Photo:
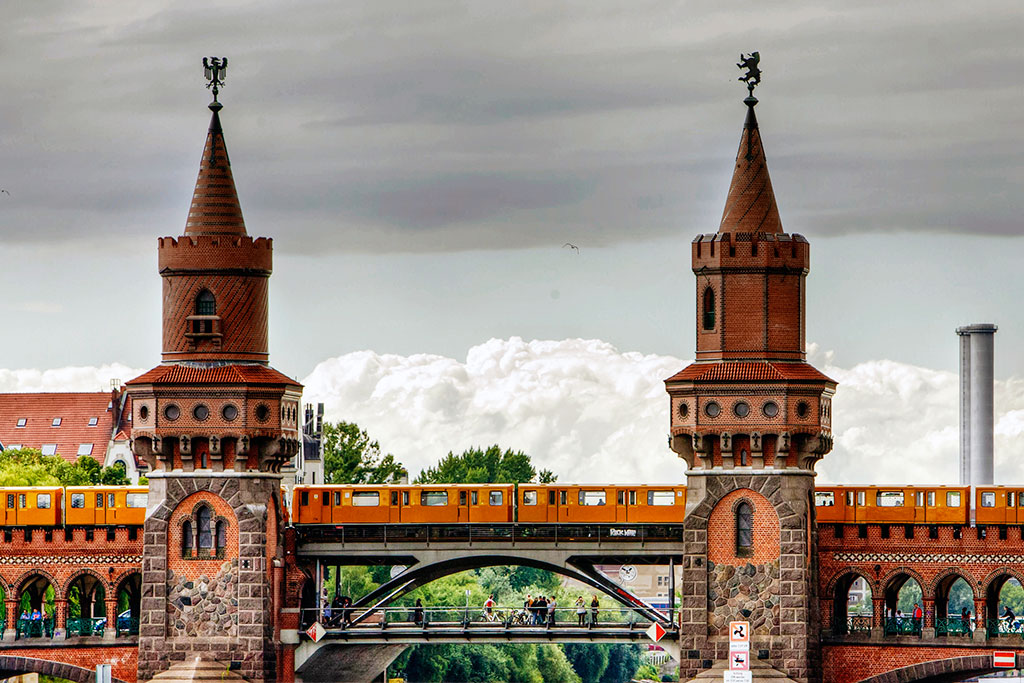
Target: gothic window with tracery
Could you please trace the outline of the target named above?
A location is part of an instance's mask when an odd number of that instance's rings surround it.
[[[752,506],[748,503],[744,501],[739,504],[736,509],[736,547],[738,555],[747,555],[752,554],[753,548],[753,513]]]

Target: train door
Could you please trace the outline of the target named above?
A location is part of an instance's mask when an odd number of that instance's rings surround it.
[[[470,516],[469,503],[470,493],[472,496],[474,505],[478,504],[478,494],[477,490],[469,491],[463,489],[458,491],[457,523],[461,523],[470,522]]]
[[[399,523],[401,520],[400,495],[400,491],[393,489],[391,489],[389,493],[389,500],[388,521],[391,523]]]
[[[308,523],[312,523],[316,524],[321,523],[321,515],[322,513],[320,501],[320,490],[302,490],[300,497],[300,501],[302,508],[303,516],[303,520]]]
[[[101,525],[105,524],[105,509],[106,497],[104,492],[95,492],[93,495],[93,499],[94,507],[93,512],[94,524]]]
[[[627,490],[623,489],[617,489],[615,492],[615,511],[614,520],[618,523],[624,523],[628,521],[627,500]]]
[[[547,499],[547,503],[545,513],[545,521],[548,523],[555,523],[559,521],[558,514],[558,505],[557,507],[558,494],[557,490],[550,488],[546,491]]]
[[[123,492],[108,491],[107,496],[107,512],[106,517],[108,525],[113,525],[121,523],[121,516],[125,504]]]
[[[15,493],[6,492],[3,496],[3,516],[0,517],[5,525],[11,526],[16,524],[16,501],[17,497]]]
[[[913,489],[907,492],[912,496],[913,511],[912,516],[913,523],[922,524],[926,522],[926,490]]]

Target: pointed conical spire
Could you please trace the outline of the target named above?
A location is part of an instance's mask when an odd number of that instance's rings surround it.
[[[757,100],[751,96],[745,102],[748,108],[733,175],[720,227],[718,233],[779,233],[783,231],[770,179],[754,109]]]
[[[185,235],[246,235],[246,230],[232,174],[219,116],[222,105],[215,101],[208,106],[213,113],[185,230]]]

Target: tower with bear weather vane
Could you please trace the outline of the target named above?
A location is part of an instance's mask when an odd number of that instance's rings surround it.
[[[801,682],[820,681],[819,619],[816,594],[816,537],[813,496],[815,463],[831,450],[831,400],[837,384],[806,362],[805,285],[810,263],[808,242],[803,236],[784,232],[772,187],[755,111],[754,87],[760,83],[759,54],[740,56],[748,92],[746,117],[722,219],[717,233],[698,235],[691,244],[691,266],[696,279],[696,361],[665,381],[670,398],[670,446],[687,464],[687,505],[680,632],[684,675],[692,676],[718,662],[715,671],[728,659],[728,623],[737,619],[751,622],[753,659]]]
[[[247,235],[236,191],[220,118],[219,90],[224,84],[227,59],[203,59],[209,88],[213,90],[212,114],[184,235],[158,238],[158,258],[163,308],[162,363],[127,384],[133,407],[132,450],[150,466],[149,507],[145,524],[138,676],[140,681],[196,658],[218,662],[254,683],[277,679],[274,620],[281,601],[272,588],[282,580],[281,531],[285,520],[281,497],[281,467],[297,453],[301,442],[299,415],[301,384],[268,366],[268,288],[272,265],[272,239]]]

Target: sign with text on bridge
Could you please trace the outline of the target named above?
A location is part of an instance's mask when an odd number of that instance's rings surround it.
[[[993,668],[1015,668],[1016,664],[1015,651],[993,651]]]
[[[748,670],[747,671],[739,670],[725,670],[723,673],[723,683],[752,683],[752,672]]]
[[[729,623],[729,636],[730,642],[749,642],[750,631],[749,626],[749,622],[745,621],[734,621]]]

